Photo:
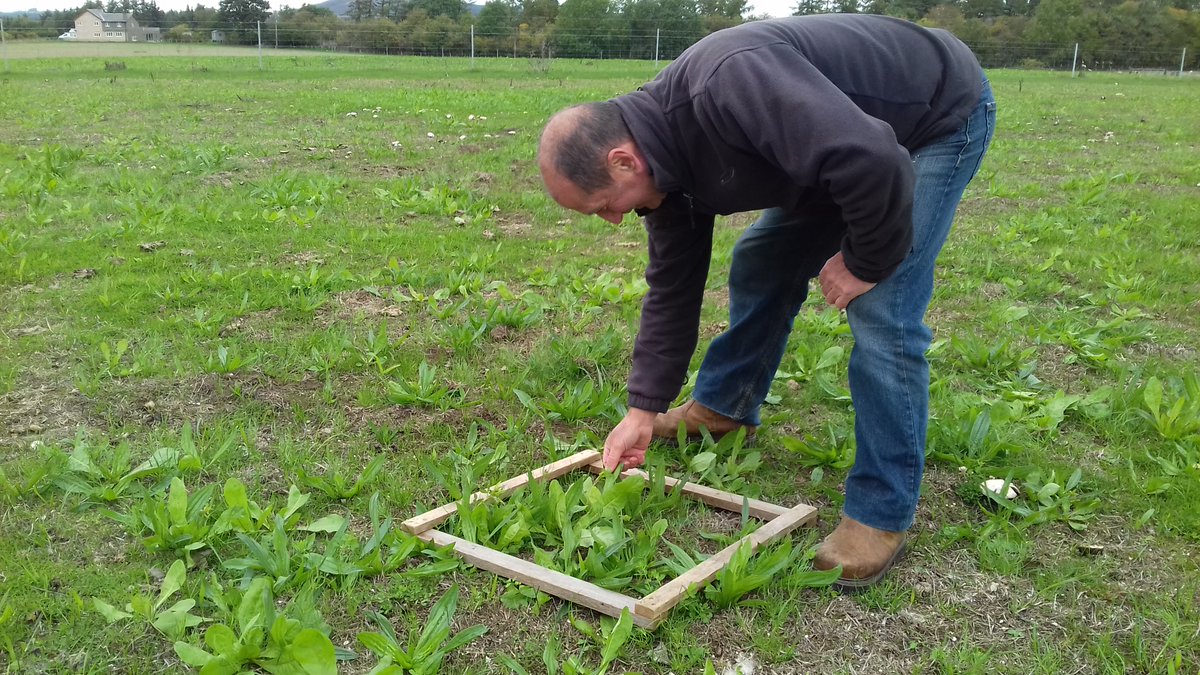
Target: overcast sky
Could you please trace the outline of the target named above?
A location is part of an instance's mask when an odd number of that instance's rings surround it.
[[[52,10],[72,9],[83,4],[82,0],[0,0],[0,11],[9,12],[29,9]],[[751,0],[751,14],[764,13],[773,16],[789,16],[797,0]],[[199,4],[214,8],[219,5],[219,0],[157,0],[158,6],[165,11],[182,9]],[[305,4],[305,0],[294,0],[290,2],[282,1],[270,3],[273,5],[298,7]]]

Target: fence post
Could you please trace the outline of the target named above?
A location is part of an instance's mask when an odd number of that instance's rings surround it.
[[[256,26],[258,45],[258,50],[259,68],[261,71],[263,67],[262,56],[261,24],[261,21],[256,21]]]
[[[3,18],[0,18],[0,47],[2,45],[4,62],[4,71],[8,73],[9,65],[6,39],[3,27]]]
[[[1184,46],[1181,56],[1180,67],[1179,72],[1179,76],[1182,77],[1184,72],[1184,68],[1186,57],[1187,48]],[[6,65],[7,67],[7,60]]]
[[[1078,60],[1079,44],[1075,43],[1074,53],[1072,65],[1072,77],[1074,78],[1076,75],[1076,65]]]
[[[470,50],[471,58],[470,64],[472,68],[474,67],[475,51],[475,33],[474,26],[472,23],[470,36],[471,44]]]
[[[656,29],[655,57],[655,68],[658,68],[659,57],[659,53],[660,37],[661,29]]]

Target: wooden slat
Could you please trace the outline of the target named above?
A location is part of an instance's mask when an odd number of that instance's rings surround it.
[[[526,584],[558,597],[616,618],[620,617],[623,609],[629,610],[635,625],[649,629],[655,628],[660,621],[639,616],[635,612],[636,599],[504,553],[465,540],[437,530],[427,530],[417,535],[423,540],[439,546],[453,545],[455,553],[464,560],[475,566],[492,572],[500,576]]]
[[[553,479],[596,461],[600,456],[600,452],[593,450],[586,450],[502,482],[484,491],[474,493],[470,498],[471,505],[498,495],[503,497],[528,484],[531,479],[536,481]],[[401,522],[401,529],[410,534],[418,534],[426,530],[436,527],[456,513],[458,508],[458,501],[449,503]]]
[[[693,483],[683,483],[682,489],[685,495],[717,508],[741,514],[744,496]],[[749,515],[761,520],[769,521],[788,512],[788,508],[756,499],[748,499],[748,507]],[[621,477],[640,476],[649,482],[649,474],[639,469],[627,469],[621,472]],[[669,476],[664,476],[664,489],[672,489],[683,481]],[[588,464],[588,469],[595,473],[600,473],[605,469],[601,460]]]
[[[686,596],[689,588],[695,585],[705,585],[714,579],[719,571],[726,566],[743,542],[748,541],[753,551],[784,536],[798,527],[814,520],[817,514],[815,507],[805,504],[799,504],[747,536],[722,550],[682,575],[668,582],[636,603],[635,614],[649,621],[660,622],[670,610]]]

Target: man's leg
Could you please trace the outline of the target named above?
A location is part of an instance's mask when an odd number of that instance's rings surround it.
[[[832,217],[831,224],[818,224],[778,209],[768,209],[740,237],[733,250],[728,287],[730,316],[728,329],[712,341],[702,364],[692,396],[695,401],[724,417],[748,425],[760,424],[759,410],[781,361],[795,317],[807,296],[809,281],[838,249],[845,229]]]
[[[856,461],[846,480],[845,515],[867,527],[895,534],[907,530],[913,522],[923,471],[929,395],[929,367],[925,356],[932,334],[923,321],[932,294],[935,260],[946,239],[964,189],[978,169],[991,138],[995,119],[995,104],[987,83],[979,105],[960,131],[913,154],[916,183],[914,194],[914,249],[894,274],[849,304],[847,315],[856,342],[849,363],[849,379],[856,416]]]

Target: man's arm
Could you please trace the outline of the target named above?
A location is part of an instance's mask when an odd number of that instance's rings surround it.
[[[675,398],[686,380],[687,368],[696,347],[700,314],[711,254],[714,216],[694,213],[688,197],[671,193],[659,208],[646,215],[649,257],[645,275],[649,289],[643,300],[640,328],[634,347],[632,368],[628,383],[629,407],[655,412],[664,412]]]
[[[694,213],[687,198],[673,193],[660,207],[646,216],[649,256],[646,278],[650,288],[643,301],[640,329],[636,340],[628,386],[629,412],[605,439],[604,464],[610,470],[622,464],[632,468],[643,463],[657,414],[666,410],[678,394],[686,378],[687,368],[696,346],[700,313],[711,253],[714,216]]]

